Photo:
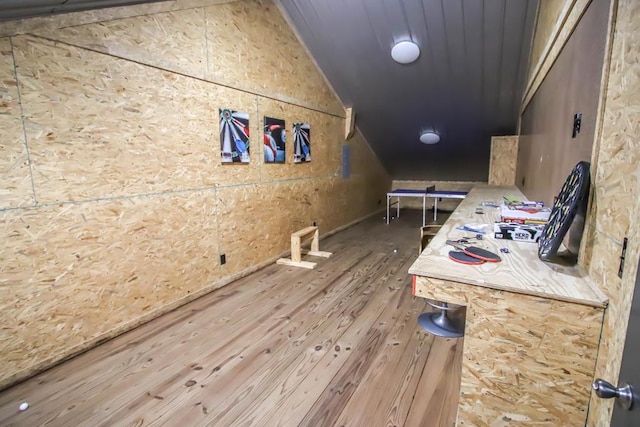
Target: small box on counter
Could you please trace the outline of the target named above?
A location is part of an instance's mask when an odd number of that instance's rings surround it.
[[[508,222],[530,224],[542,224],[546,223],[551,213],[551,209],[539,206],[529,207],[511,207],[504,204],[501,209],[501,218],[502,222]]]
[[[527,225],[512,223],[494,223],[494,238],[526,242],[537,242],[541,235],[544,227],[543,225]]]

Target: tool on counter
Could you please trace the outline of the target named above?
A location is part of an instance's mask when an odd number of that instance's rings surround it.
[[[446,243],[462,251],[465,255],[485,261],[490,262],[497,262],[501,261],[501,257],[494,253],[485,249],[474,246],[469,246],[466,244],[458,241],[448,240],[447,239]],[[450,255],[451,258],[451,252]]]
[[[456,262],[469,265],[479,265],[484,263],[485,261],[481,259],[473,257],[468,255],[463,252],[457,251],[450,251],[448,254],[450,259]]]

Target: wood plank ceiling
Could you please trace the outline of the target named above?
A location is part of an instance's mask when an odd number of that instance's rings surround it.
[[[486,181],[488,172],[491,135],[515,134],[537,7],[537,0],[352,0],[340,2],[329,0],[279,0],[286,15],[344,104],[354,108],[358,127],[370,143],[394,179],[417,179]],[[422,53],[415,63],[407,65],[396,64],[389,54],[394,43],[410,39],[419,45]],[[431,129],[441,136],[440,144],[429,146],[419,143],[419,133]]]
[[[354,108],[358,127],[394,179],[486,181],[489,163],[490,136],[515,133],[537,8],[538,0],[275,0],[345,105]],[[0,21],[5,20],[148,2],[144,0],[0,0]],[[410,39],[419,45],[421,53],[416,63],[405,65],[394,63],[389,54],[394,43]],[[429,146],[419,143],[420,132],[429,130],[438,133],[441,139],[439,144]]]

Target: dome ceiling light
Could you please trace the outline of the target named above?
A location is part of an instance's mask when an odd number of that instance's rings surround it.
[[[423,132],[420,136],[420,142],[430,145],[438,143],[440,139],[439,135],[433,132],[429,131],[425,132]]]
[[[414,62],[419,57],[420,53],[420,49],[417,44],[410,41],[403,41],[398,43],[392,48],[391,53],[392,58],[397,62],[401,64],[408,64]]]

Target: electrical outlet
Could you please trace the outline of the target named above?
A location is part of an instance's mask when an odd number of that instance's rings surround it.
[[[226,263],[226,254],[221,254],[220,257],[220,264],[223,265]]]
[[[582,113],[576,113],[575,115],[574,113],[573,127],[572,134],[572,138],[576,138],[579,133],[580,133],[581,127]]]

